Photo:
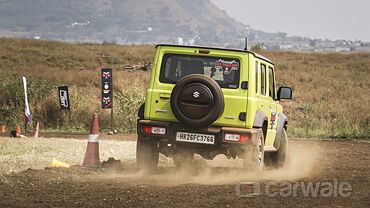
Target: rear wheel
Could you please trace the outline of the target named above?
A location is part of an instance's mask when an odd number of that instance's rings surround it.
[[[288,150],[288,140],[286,131],[283,128],[280,142],[280,146],[277,152],[272,152],[266,153],[266,166],[273,167],[281,167],[285,164],[287,160]]]
[[[253,172],[260,172],[263,170],[264,166],[264,135],[261,133],[258,138],[258,141],[254,144],[252,144],[246,148],[246,150],[244,153],[243,163],[244,167],[245,170]]]
[[[159,158],[159,150],[157,146],[157,142],[156,141],[151,139],[147,140],[145,140],[140,136],[138,136],[136,150],[136,162],[138,169],[146,171],[151,172],[156,170]]]

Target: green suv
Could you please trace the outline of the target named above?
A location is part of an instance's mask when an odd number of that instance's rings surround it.
[[[223,154],[230,158],[242,158],[244,162],[244,168],[251,170],[260,170],[266,165],[280,166],[285,163],[287,152],[287,119],[278,100],[292,98],[292,88],[280,87],[276,95],[274,64],[266,58],[250,51],[219,48],[169,45],[157,45],[150,83],[146,95],[146,102],[139,108],[138,117],[137,164],[139,168],[150,170],[156,169],[160,153],[168,157],[172,157],[176,166],[185,167],[191,164],[194,154],[198,154],[204,158],[211,160],[218,154]]]

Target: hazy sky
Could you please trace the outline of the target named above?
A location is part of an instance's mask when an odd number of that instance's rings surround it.
[[[249,25],[253,28],[262,30],[268,32],[275,32],[279,31],[288,33],[288,35],[298,35],[312,38],[344,39],[370,41],[370,0],[259,0],[210,0],[234,18],[241,22]]]

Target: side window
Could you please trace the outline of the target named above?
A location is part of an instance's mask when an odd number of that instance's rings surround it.
[[[260,72],[261,76],[260,74],[261,78],[261,93],[262,95],[266,95],[266,86],[265,88],[266,82],[265,84],[266,80],[266,65],[262,64],[260,66],[261,74]]]
[[[258,92],[258,70],[259,72],[258,67],[258,63],[256,60],[255,65],[255,82],[256,86],[255,84],[256,88],[256,95]]]
[[[272,67],[269,67],[269,96],[273,98],[274,100],[275,98],[275,89],[274,76],[274,72]]]

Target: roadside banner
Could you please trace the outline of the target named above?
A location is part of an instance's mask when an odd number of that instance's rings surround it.
[[[25,105],[25,125],[30,124],[31,124],[31,118],[29,106],[28,102],[27,91],[27,81],[25,76],[22,77],[24,87],[24,91]]]
[[[69,94],[68,90],[68,86],[59,86],[58,88],[58,92],[60,104],[60,108],[63,112],[65,110],[69,111],[70,109]]]
[[[113,101],[112,82],[112,69],[110,68],[103,68],[101,69],[102,83],[102,109],[112,108]]]

